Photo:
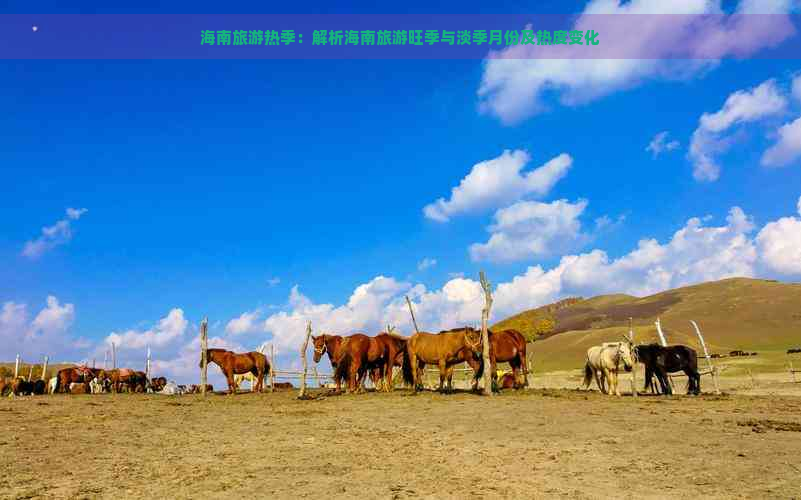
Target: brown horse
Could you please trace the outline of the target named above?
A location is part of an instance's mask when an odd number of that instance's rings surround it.
[[[480,332],[470,328],[461,328],[434,334],[419,331],[408,340],[403,360],[403,372],[405,382],[412,385],[415,393],[421,381],[422,371],[420,367],[420,363],[437,365],[440,373],[440,391],[445,390],[445,379],[452,375],[452,366],[471,359],[476,355],[480,354],[482,348]],[[452,391],[452,386],[448,386],[448,392]]]
[[[324,334],[316,337],[312,336],[314,351],[314,362],[318,364],[324,354],[327,354],[334,373],[334,378],[336,385],[336,391],[341,393],[341,386],[342,380],[347,378],[347,373],[338,377],[336,374],[336,369],[338,365],[338,361],[341,356],[340,349],[346,338],[338,335],[330,335]]]
[[[337,382],[337,390],[340,390],[340,380],[347,378],[348,382],[347,386],[348,392],[354,392],[360,389],[363,378],[370,369],[377,366],[382,353],[380,345],[373,338],[361,333],[357,333],[344,338],[339,346],[334,373],[334,378]]]
[[[75,383],[80,383],[85,385],[86,393],[89,393],[89,384],[100,370],[98,370],[82,366],[60,369],[57,374],[57,381],[56,392],[70,392],[70,384]]]
[[[374,338],[372,347],[376,355],[371,362],[371,377],[377,389],[381,389],[375,379],[383,380],[383,390],[390,393],[393,389],[393,368],[396,366],[402,367],[404,353],[409,338],[394,334],[382,332]],[[376,372],[379,376],[375,377]]]
[[[497,362],[508,362],[512,369],[515,389],[523,388],[528,386],[528,372],[526,339],[519,331],[512,329],[497,331],[489,331],[488,336],[490,343],[490,361],[493,384],[497,386]],[[474,376],[474,388],[483,374],[483,358],[478,358],[479,367]]]
[[[207,359],[209,363],[214,363],[218,365],[226,377],[230,394],[236,393],[236,386],[233,375],[237,374],[252,373],[257,379],[255,390],[260,393],[263,388],[263,382],[265,375],[270,372],[271,368],[264,354],[258,352],[236,353],[222,349],[207,349]]]
[[[109,384],[111,388],[111,393],[120,393],[124,388],[131,392],[135,392],[140,380],[138,373],[133,370],[125,368],[114,369],[108,370],[100,369],[97,373],[97,377],[101,385]]]
[[[159,392],[165,387],[167,383],[167,379],[164,377],[156,377],[151,379],[150,386],[154,392]]]

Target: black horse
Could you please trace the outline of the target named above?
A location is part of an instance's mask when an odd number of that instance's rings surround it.
[[[635,354],[639,362],[645,364],[645,389],[652,385],[652,377],[656,376],[664,394],[672,394],[672,389],[669,382],[668,373],[683,371],[688,376],[688,387],[687,394],[700,395],[700,376],[697,363],[697,354],[695,350],[685,345],[673,345],[665,347],[658,344],[649,344],[635,346]]]

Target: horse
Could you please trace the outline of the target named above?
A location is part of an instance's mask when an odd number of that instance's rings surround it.
[[[100,383],[104,385],[107,381],[110,384],[112,393],[119,393],[123,387],[127,388],[129,392],[135,392],[137,388],[142,382],[142,378],[144,378],[144,374],[141,375],[133,370],[124,368],[107,370],[102,369],[98,370],[97,377]]]
[[[33,382],[28,381],[22,377],[18,377],[11,381],[11,393],[16,396],[27,395],[32,395],[34,391],[34,386]]]
[[[413,386],[413,391],[417,392],[421,377],[420,362],[427,364],[437,364],[440,374],[440,383],[439,390],[450,392],[454,389],[450,383],[446,391],[445,386],[445,379],[452,377],[452,367],[457,364],[468,361],[481,353],[482,346],[480,333],[474,329],[466,327],[442,332],[435,334],[424,332],[417,332],[409,338],[403,359],[403,369],[404,381]]]
[[[77,366],[59,370],[57,374],[57,383],[55,392],[70,392],[70,386],[74,383],[83,383],[86,389],[86,393],[89,393],[89,384],[93,378],[97,376],[98,371],[84,366]]]
[[[584,387],[589,389],[593,376],[601,393],[621,395],[618,384],[618,372],[622,361],[626,371],[631,371],[634,363],[632,356],[630,342],[617,342],[615,343],[607,343],[601,346],[595,346],[588,349],[584,372]],[[608,391],[605,382],[609,382]]]
[[[514,379],[513,389],[519,389],[528,386],[528,372],[526,339],[519,331],[511,329],[498,331],[488,331],[488,336],[490,343],[490,361],[493,384],[497,386],[497,362],[508,362],[511,366]],[[483,357],[478,357],[480,367],[474,374],[473,388],[477,388],[478,381],[483,374]],[[524,380],[520,382],[520,371]]]
[[[264,354],[258,352],[236,353],[222,349],[207,349],[207,359],[209,363],[214,363],[218,365],[227,379],[229,394],[231,395],[236,392],[236,386],[233,379],[234,374],[251,373],[257,377],[256,391],[261,392],[263,388],[263,382],[265,374],[270,372],[271,367]],[[200,364],[202,367],[202,359]]]
[[[47,383],[47,391],[49,394],[53,394],[56,392],[58,385],[58,378],[59,377],[55,376],[51,378],[50,378],[48,382]]]
[[[372,381],[377,390],[383,390],[390,393],[393,389],[393,368],[396,366],[402,366],[403,358],[403,352],[406,348],[408,338],[395,334],[382,332],[374,337],[370,337],[370,347],[368,351],[368,367]]]
[[[167,379],[164,377],[156,377],[151,379],[150,383],[151,389],[155,392],[162,390],[167,383]]]
[[[40,379],[33,382],[33,394],[36,395],[44,395],[47,389],[46,385],[47,385],[45,381],[41,379]]]
[[[255,390],[256,380],[256,376],[249,372],[244,374],[234,374],[234,382],[238,391],[243,381],[247,380],[250,384],[251,391]]]
[[[318,364],[323,354],[327,354],[328,358],[333,370],[336,371],[337,364],[337,360],[339,356],[339,350],[341,345],[344,340],[342,336],[336,335],[330,335],[324,334],[317,337],[311,336],[314,348],[314,362]],[[341,379],[335,379],[337,392],[341,392]]]
[[[697,364],[697,354],[695,350],[685,345],[662,346],[658,344],[637,345],[634,350],[638,360],[645,365],[645,388],[652,384],[652,378],[655,374],[664,394],[672,395],[672,389],[668,377],[668,373],[683,371],[688,376],[688,385],[687,394],[700,395],[700,375]]]
[[[344,378],[348,381],[347,388],[348,392],[354,392],[361,389],[362,380],[370,368],[378,366],[382,353],[381,347],[375,339],[364,334],[358,333],[345,337],[339,346],[334,377],[338,384],[337,390],[341,389],[338,382]]]

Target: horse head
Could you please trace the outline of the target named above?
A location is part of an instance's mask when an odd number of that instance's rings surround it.
[[[316,337],[312,336],[312,340],[314,348],[314,362],[318,364],[322,356],[326,351],[326,335],[325,334]]]
[[[624,367],[626,371],[631,371],[634,365],[635,361],[634,356],[632,352],[632,344],[628,338],[624,337],[627,341],[619,343],[618,352],[619,359],[623,362]]]
[[[482,340],[482,336],[480,332],[472,328],[468,327],[464,329],[464,336],[465,344],[472,350],[474,354],[481,355],[483,351]]]

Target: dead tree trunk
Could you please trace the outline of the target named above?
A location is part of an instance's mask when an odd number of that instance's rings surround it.
[[[308,398],[306,390],[306,380],[308,369],[307,356],[307,352],[309,341],[312,331],[311,321],[307,321],[306,335],[304,341],[301,347],[301,354],[303,371],[301,376],[300,391],[297,399],[304,399]]]
[[[409,310],[413,324],[416,333],[419,333],[419,329],[416,320],[414,313],[412,304],[408,296],[405,296],[405,297]]]
[[[207,332],[208,322],[207,318],[204,318],[201,323],[200,328],[201,358],[201,392],[205,398],[207,389],[208,348],[208,341]]]
[[[483,375],[484,386],[483,393],[485,395],[491,396],[493,392],[492,382],[493,378],[492,367],[490,363],[490,344],[488,336],[488,322],[492,304],[491,284],[488,281],[483,271],[480,271],[480,281],[484,294],[485,304],[482,310],[481,336],[483,347],[482,351],[483,365],[484,366]]]

